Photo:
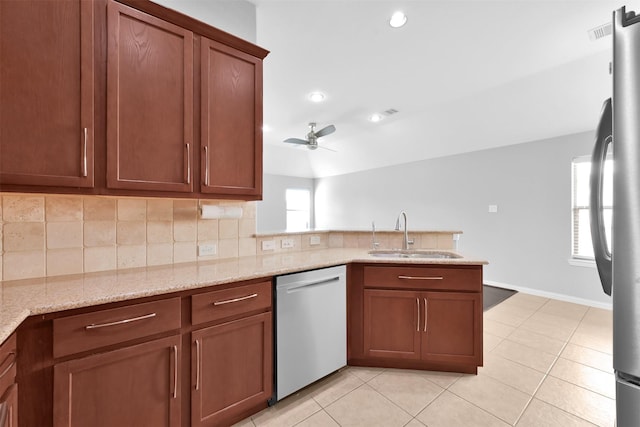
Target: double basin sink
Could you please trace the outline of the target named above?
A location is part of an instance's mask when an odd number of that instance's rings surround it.
[[[369,255],[376,257],[393,258],[416,258],[439,259],[457,259],[463,257],[459,255],[451,252],[428,250],[373,250],[369,251]]]

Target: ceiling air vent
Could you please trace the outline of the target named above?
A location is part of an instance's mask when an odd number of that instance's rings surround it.
[[[588,30],[588,34],[591,41],[594,41],[605,37],[612,34],[612,27],[611,23],[607,23],[594,28]]]
[[[391,108],[384,111],[383,114],[387,116],[390,116],[394,114],[398,113],[398,110],[394,109],[395,108]]]

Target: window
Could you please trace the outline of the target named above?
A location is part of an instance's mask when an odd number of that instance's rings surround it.
[[[302,231],[310,229],[311,215],[311,201],[310,190],[306,189],[286,189],[286,231]]]
[[[574,159],[572,163],[572,258],[590,260],[594,260],[594,255],[591,237],[589,212],[590,196],[589,181],[591,169],[591,158],[587,156]],[[604,219],[606,240],[609,247],[611,240],[612,208],[612,196],[613,162],[611,158],[607,158],[604,165],[603,188],[603,215]]]

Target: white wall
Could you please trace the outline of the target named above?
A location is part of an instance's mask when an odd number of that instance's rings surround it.
[[[203,22],[255,44],[256,42],[256,14],[255,5],[245,0],[160,0],[153,0],[154,2],[192,17]]]
[[[571,246],[571,161],[573,157],[590,154],[594,140],[594,133],[587,132],[550,139],[394,166],[316,180],[316,228],[361,228],[369,225],[373,219],[379,229],[391,229],[400,210],[407,210],[409,228],[462,230],[460,251],[487,259],[491,263],[485,267],[485,281],[546,295],[559,295],[571,300],[602,305],[610,305],[610,299],[602,292],[596,270],[588,267],[577,267],[568,264]],[[488,213],[488,204],[498,204],[498,213]]]
[[[290,176],[263,174],[263,200],[258,202],[256,207],[257,227],[257,232],[281,232],[286,230],[286,203],[285,194],[287,188],[306,189],[310,190],[312,201],[314,192],[314,180],[309,178],[303,178]],[[313,228],[313,213],[314,209],[312,204],[312,214],[311,223]]]

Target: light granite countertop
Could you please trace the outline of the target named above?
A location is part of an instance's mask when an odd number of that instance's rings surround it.
[[[0,343],[10,336],[25,319],[31,315],[45,314],[59,311],[175,292],[258,278],[266,277],[354,262],[382,263],[471,265],[483,265],[489,262],[478,258],[465,257],[453,259],[398,258],[372,257],[365,249],[323,249],[317,250],[235,258],[193,263],[187,263],[95,273],[0,282]]]

